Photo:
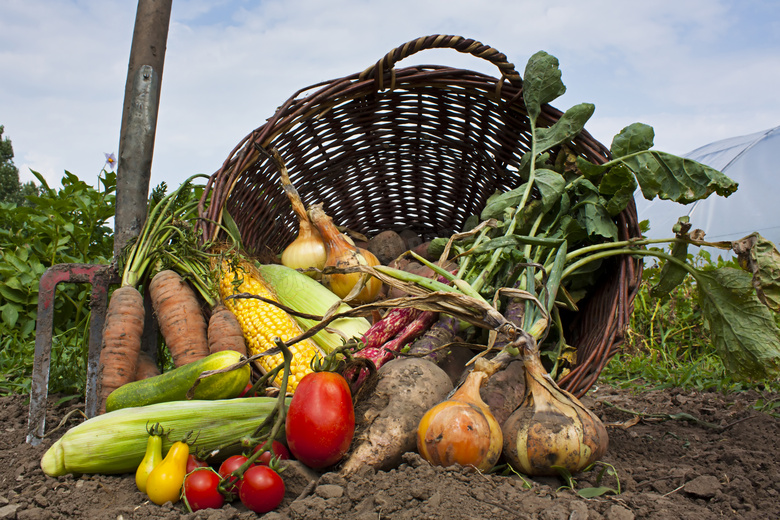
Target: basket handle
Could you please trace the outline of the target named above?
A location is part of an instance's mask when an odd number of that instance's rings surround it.
[[[475,40],[453,35],[431,35],[412,40],[392,50],[372,66],[361,72],[358,79],[363,80],[373,77],[380,83],[379,88],[382,89],[384,71],[391,71],[397,62],[420,51],[433,48],[451,48],[463,53],[467,53],[486,60],[496,65],[501,73],[502,78],[506,78],[509,82],[518,87],[522,87],[522,78],[515,68],[513,64],[508,61],[506,55],[493,48]],[[380,70],[383,74],[379,75],[376,72]]]

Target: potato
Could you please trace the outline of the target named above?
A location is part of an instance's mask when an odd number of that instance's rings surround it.
[[[389,470],[399,465],[404,453],[416,450],[416,433],[419,422],[429,409],[443,400],[453,388],[450,379],[444,371],[430,361],[417,358],[400,358],[389,362],[378,371],[379,378],[375,388],[356,408],[356,431],[352,446],[340,470],[343,475],[351,474],[366,466],[379,470]]]
[[[437,261],[439,258],[432,256],[429,252],[429,248],[431,243],[430,241],[426,241],[415,247],[413,251],[427,260],[432,261]]]
[[[383,265],[387,265],[406,251],[406,244],[403,238],[396,232],[391,230],[387,230],[380,233],[371,239],[367,245],[367,249],[376,256]]]
[[[406,248],[410,250],[422,244],[423,240],[417,233],[410,229],[405,229],[401,231],[400,230],[399,234],[406,244]]]

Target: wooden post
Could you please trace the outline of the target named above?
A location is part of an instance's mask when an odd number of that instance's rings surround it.
[[[171,10],[172,0],[139,0],[131,48],[120,133],[117,175],[114,257],[118,257],[128,242],[139,234],[145,220],[150,178],[162,75]]]

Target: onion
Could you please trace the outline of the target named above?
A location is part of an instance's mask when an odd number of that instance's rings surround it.
[[[309,209],[309,214],[311,221],[318,230],[324,242],[327,253],[325,267],[335,267],[341,269],[363,265],[374,266],[380,263],[376,256],[367,250],[350,243],[338,230],[328,215],[324,212],[322,204],[312,204]],[[360,304],[369,303],[376,300],[382,285],[381,281],[371,276],[358,272],[352,273],[339,273],[322,275],[322,283],[338,296],[346,300],[352,291],[362,278],[366,277],[365,285],[356,296],[352,297],[348,301]]]
[[[310,269],[313,268],[320,270],[324,268],[327,255],[325,245],[316,229],[312,228],[308,221],[300,220],[300,226],[299,233],[296,239],[283,250],[281,257],[281,263],[289,268],[302,270],[304,274],[314,278],[321,278],[321,272]]]
[[[503,441],[501,428],[480,396],[479,391],[483,383],[488,377],[486,373],[476,369],[471,372],[457,391],[448,399],[431,408],[423,417],[418,425],[417,440],[418,453],[431,464],[447,467],[456,464],[464,466],[472,466],[481,471],[491,470],[500,456]]]
[[[531,476],[554,475],[559,474],[557,467],[564,468],[573,474],[579,472],[598,460],[606,453],[608,445],[607,431],[600,419],[583,405],[576,397],[558,387],[541,363],[537,346],[532,337],[526,335],[526,343],[522,350],[525,367],[526,395],[520,407],[510,415],[503,425],[504,445],[504,456],[514,469]]]
[[[297,191],[290,181],[288,172],[277,150],[272,148],[271,153],[279,168],[282,181],[282,186],[299,220],[299,233],[295,240],[284,249],[281,256],[281,263],[287,267],[301,270],[310,277],[317,278],[321,276],[319,271],[324,267],[327,256],[326,247],[320,234],[310,221],[303,203]]]

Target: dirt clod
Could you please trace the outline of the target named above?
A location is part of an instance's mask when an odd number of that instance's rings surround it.
[[[685,492],[695,497],[707,499],[713,498],[720,490],[722,486],[716,477],[711,475],[705,475],[696,478],[686,483],[683,488]]]

